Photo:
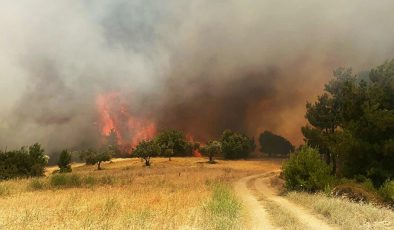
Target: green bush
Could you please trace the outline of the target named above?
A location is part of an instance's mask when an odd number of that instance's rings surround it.
[[[60,174],[56,174],[51,177],[50,182],[51,187],[79,187],[82,185],[82,181],[80,177],[81,176],[75,175]]]
[[[71,164],[71,157],[72,159],[71,153],[66,150],[63,150],[59,156],[58,162],[57,164],[59,167],[59,172],[62,173],[67,173],[72,171]]]
[[[381,187],[379,190],[379,191],[381,195],[385,200],[386,201],[391,203],[394,204],[394,180],[387,180]]]
[[[326,163],[321,160],[318,150],[307,146],[305,146],[296,152],[291,154],[290,159],[283,164],[283,172],[285,179],[285,184],[287,189],[290,190],[316,191],[320,190],[321,191],[331,187],[333,183],[334,179],[330,174],[330,167]]]
[[[31,180],[29,184],[29,188],[32,190],[41,190],[47,187],[47,184],[42,180],[38,179],[35,179]]]
[[[48,160],[48,156],[46,156],[44,150],[39,143],[37,143],[29,147],[23,147],[18,150],[8,151],[0,151],[0,179],[7,179],[24,177],[37,176],[43,176]]]

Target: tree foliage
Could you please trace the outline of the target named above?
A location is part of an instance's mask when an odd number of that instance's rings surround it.
[[[387,180],[394,177],[394,59],[369,71],[369,78],[365,80],[352,73],[351,69],[339,69],[334,72],[334,79],[326,85],[325,92],[314,104],[308,103],[306,117],[310,125],[303,127],[302,131],[308,144],[318,148],[320,152],[326,156],[326,162],[332,166],[332,172],[349,177],[360,175],[370,178],[377,187]],[[341,170],[336,170],[338,165]]]
[[[151,161],[151,157],[152,157],[159,154],[161,150],[158,144],[153,140],[143,140],[137,145],[133,152],[134,155],[144,160],[146,166],[150,166],[151,164],[150,159]]]
[[[283,155],[281,156],[288,155],[290,152],[294,151],[294,146],[285,138],[281,136],[271,133],[273,132],[265,131],[259,136],[259,140],[261,147],[260,151],[266,153],[270,156],[275,155]]]
[[[184,156],[191,155],[191,149],[189,144],[184,133],[178,130],[166,130],[161,132],[156,136],[155,141],[160,148],[160,153],[161,155],[169,157],[174,156]]]
[[[222,135],[221,141],[222,145],[222,151],[224,158],[229,159],[244,159],[248,158],[250,153],[255,149],[255,145],[254,140],[243,134],[231,131],[232,130],[225,130]]]
[[[200,148],[201,153],[202,153],[208,156],[209,158],[209,163],[214,163],[214,159],[213,158],[220,153],[221,153],[222,149],[222,146],[220,142],[218,141],[209,141],[206,145]]]
[[[70,152],[66,150],[64,150],[60,153],[59,157],[58,162],[57,164],[59,168],[59,172],[62,173],[70,172],[72,171],[71,166],[71,159],[72,157]]]
[[[97,164],[97,169],[99,170],[103,169],[101,167],[101,163],[106,161],[110,161],[112,157],[111,149],[107,147],[103,147],[97,150],[93,149],[89,149],[83,152],[82,153],[80,157],[83,161],[84,160],[87,165],[93,165]]]
[[[39,176],[43,176],[45,171],[45,167],[48,161],[48,157],[43,149],[40,144],[37,143],[33,145],[28,147],[23,147],[19,150],[7,151],[0,151],[0,179],[7,179],[20,177]]]

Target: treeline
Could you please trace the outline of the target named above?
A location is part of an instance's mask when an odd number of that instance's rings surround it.
[[[317,102],[306,104],[307,111],[305,116],[309,123],[301,129],[307,145],[317,150],[323,157],[326,167],[322,167],[317,163],[318,167],[312,167],[308,170],[297,168],[297,162],[312,162],[311,158],[320,159],[312,156],[314,151],[304,147],[299,152],[301,156],[294,156],[287,164],[287,178],[292,178],[292,174],[298,174],[309,175],[302,181],[307,181],[328,173],[337,178],[350,178],[361,182],[371,181],[375,188],[386,186],[394,176],[394,59],[371,70],[368,77],[359,76],[352,73],[351,69],[339,69],[334,72],[334,79],[325,85],[325,92],[317,98]],[[296,188],[303,182],[287,180],[289,187]],[[319,189],[330,184],[328,179],[325,184],[317,186],[310,186],[309,190]],[[313,170],[316,175],[310,175]]]
[[[212,140],[207,142],[204,146],[198,142],[188,141],[185,135],[181,131],[175,130],[168,130],[160,132],[155,138],[149,140],[144,140],[139,143],[133,151],[132,154],[144,160],[146,166],[150,166],[151,157],[160,156],[168,157],[170,161],[172,156],[192,156],[195,151],[203,154],[208,157],[210,163],[214,163],[214,157],[221,155],[226,159],[246,159],[255,148],[255,144],[253,138],[250,138],[244,134],[229,130],[225,130],[222,135],[220,140]]]

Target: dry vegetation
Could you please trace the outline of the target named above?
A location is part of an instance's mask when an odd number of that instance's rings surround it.
[[[329,222],[341,227],[341,229],[394,229],[394,213],[392,210],[372,204],[358,203],[351,202],[347,199],[329,197],[324,194],[311,194],[295,192],[290,192],[287,196],[290,200],[309,208],[315,212],[321,214],[326,217]]]
[[[235,229],[242,228],[243,216],[242,206],[235,198],[229,185],[236,179],[250,174],[262,172],[278,166],[278,162],[256,161],[218,161],[218,164],[206,164],[203,158],[174,158],[171,162],[166,159],[154,159],[152,168],[141,167],[143,163],[138,159],[133,159],[103,164],[104,170],[100,171],[95,170],[96,166],[80,166],[73,169],[73,173],[66,176],[67,181],[64,185],[64,177],[57,178],[52,176],[39,179],[27,179],[6,181],[0,183],[0,229],[129,229],[188,229],[192,228],[213,229]]]

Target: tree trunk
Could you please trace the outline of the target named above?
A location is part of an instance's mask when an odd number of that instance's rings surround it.
[[[211,155],[209,155],[209,162],[212,163],[213,161],[213,156]]]
[[[169,156],[169,161],[171,161],[171,156]]]
[[[149,158],[145,158],[145,166],[150,166],[150,159]]]
[[[101,161],[99,161],[98,164],[98,170],[101,170]]]
[[[336,175],[337,167],[336,157],[334,156],[332,156],[332,164],[333,162],[332,169],[332,175],[336,176],[334,175]]]

